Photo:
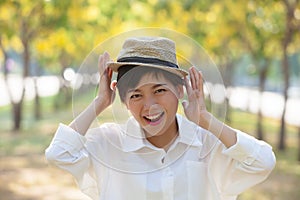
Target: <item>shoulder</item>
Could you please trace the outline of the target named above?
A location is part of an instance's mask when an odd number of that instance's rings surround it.
[[[86,137],[87,141],[90,143],[105,144],[103,143],[111,142],[115,143],[119,141],[120,136],[122,132],[122,125],[115,123],[105,123],[97,127],[89,129],[85,137]]]
[[[177,115],[177,120],[178,122],[180,135],[187,141],[189,141],[189,144],[193,144],[199,147],[200,153],[200,157],[205,157],[210,154],[215,150],[219,148],[222,144],[218,138],[208,130],[204,129],[198,125],[187,119],[185,116]]]

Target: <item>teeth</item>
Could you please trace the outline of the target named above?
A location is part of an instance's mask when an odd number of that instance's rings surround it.
[[[147,119],[151,120],[151,121],[156,119],[160,117],[162,113],[160,113],[156,115],[146,116]]]

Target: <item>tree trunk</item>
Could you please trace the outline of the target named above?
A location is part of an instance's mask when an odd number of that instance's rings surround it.
[[[1,38],[0,39],[0,48],[4,56],[4,82],[5,82],[8,95],[11,106],[11,110],[13,118],[13,126],[12,130],[15,131],[16,131],[20,130],[21,126],[22,112],[22,105],[25,94],[25,90],[24,79],[22,87],[23,85],[22,93],[18,102],[14,102],[12,96],[12,92],[10,89],[8,82],[8,75],[9,73],[7,64],[8,58],[8,56],[2,43]]]
[[[259,79],[259,106],[257,116],[257,135],[258,139],[263,140],[264,140],[263,121],[263,117],[261,105],[262,99],[262,95],[265,89],[266,78],[268,73],[269,67],[269,61],[267,58],[265,62],[262,66],[262,69],[260,70]]]
[[[22,35],[22,42],[24,49],[22,56],[23,56],[23,62],[22,89],[22,93],[20,98],[18,102],[13,104],[13,113],[14,125],[13,130],[16,131],[20,130],[22,125],[23,113],[23,102],[25,95],[25,80],[27,76],[28,78],[29,73],[30,57],[29,46],[29,42],[27,37],[25,36],[27,35]],[[25,31],[24,32],[23,34],[26,34],[26,24],[24,23],[21,30]]]
[[[298,160],[300,163],[300,125],[298,128]]]
[[[38,83],[37,85],[38,76],[33,78],[34,84],[35,97],[34,98],[34,114],[35,120],[39,120],[41,117],[41,111],[40,98],[38,90]]]
[[[284,77],[284,88],[283,92],[284,100],[284,104],[283,111],[281,119],[281,124],[278,148],[281,150],[285,150],[286,148],[286,144],[285,140],[286,134],[285,136],[286,128],[285,118],[286,110],[286,106],[288,98],[289,80],[290,70],[289,68],[288,53],[287,49],[292,40],[293,34],[294,34],[298,31],[293,23],[294,19],[294,13],[297,7],[297,1],[293,2],[293,3],[287,0],[283,0],[284,4],[286,8],[286,27],[283,38],[282,43],[283,50],[282,69]]]
[[[283,68],[284,80],[284,88],[283,92],[284,100],[283,110],[281,118],[281,124],[279,138],[279,142],[278,146],[279,150],[285,150],[286,148],[286,124],[285,122],[286,106],[288,98],[289,79],[289,66],[288,62],[287,49],[284,49],[283,55],[284,53],[282,67]]]
[[[226,56],[223,60],[223,64],[221,68],[220,69],[221,74],[223,78],[224,84],[226,89],[231,86],[232,86],[233,73],[234,69],[234,61],[227,57]],[[225,101],[226,111],[225,117],[225,121],[230,124],[231,122],[231,108],[229,103],[230,97],[226,91]]]
[[[23,104],[22,102],[23,100],[16,103],[14,103],[12,104],[13,112],[12,110],[13,114],[14,122],[13,128],[13,131],[17,131],[21,129],[22,113],[22,108]]]

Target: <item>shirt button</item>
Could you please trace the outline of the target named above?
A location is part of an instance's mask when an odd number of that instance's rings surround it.
[[[165,158],[164,156],[161,160],[162,164],[163,162],[164,164]]]
[[[249,166],[253,163],[254,159],[255,158],[249,157],[247,157],[245,161],[244,159],[244,164],[248,165]]]

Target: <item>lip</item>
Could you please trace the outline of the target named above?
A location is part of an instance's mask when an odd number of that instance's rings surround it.
[[[164,115],[165,115],[165,112],[163,112],[159,113],[150,115],[147,115],[143,116],[144,121],[149,125],[150,125],[154,126],[159,124],[162,120]]]

